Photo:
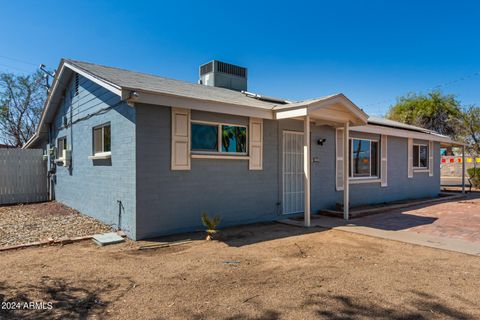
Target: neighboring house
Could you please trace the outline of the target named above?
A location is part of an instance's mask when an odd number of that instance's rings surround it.
[[[380,118],[370,117],[342,94],[304,101],[294,102],[247,92],[247,69],[213,60],[200,68],[201,85],[73,60],[61,60],[37,131],[25,148],[55,148],[55,160],[49,161],[52,189],[56,200],[107,223],[119,226],[134,240],[201,229],[200,212],[222,215],[222,226],[281,219],[290,214],[304,213],[308,225],[310,213],[348,203],[343,209],[347,220],[349,207],[399,200],[437,196],[440,190],[440,146],[458,144],[446,137],[431,131]]]

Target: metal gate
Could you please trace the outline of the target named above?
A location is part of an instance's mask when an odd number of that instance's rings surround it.
[[[304,174],[303,170],[304,154],[303,150],[304,138],[304,134],[301,132],[285,131],[283,133],[283,213],[286,214],[299,213],[304,211]]]
[[[38,149],[0,149],[0,204],[7,204],[48,201],[47,180],[47,174],[46,161],[43,160],[43,151]]]

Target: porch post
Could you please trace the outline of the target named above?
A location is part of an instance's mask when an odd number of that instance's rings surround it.
[[[465,147],[466,146],[462,145],[462,194],[465,194],[465,166],[466,168],[465,161]]]
[[[349,147],[349,124],[348,122],[344,124],[344,152],[343,151],[344,159],[343,163],[344,165],[343,175],[344,181],[343,183],[344,191],[343,205],[344,209],[344,220],[349,221],[349,170],[350,166],[349,164],[350,160]]]
[[[305,227],[310,227],[310,162],[311,164],[310,157],[310,116],[306,115],[304,119],[304,223]]]

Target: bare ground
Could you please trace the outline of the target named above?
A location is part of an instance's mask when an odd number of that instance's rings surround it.
[[[112,228],[95,219],[81,214],[77,211],[54,201],[52,202],[7,206],[0,206],[0,248],[2,247],[23,244],[52,239],[56,240],[60,238],[68,237],[89,236],[97,233],[110,232]]]
[[[0,253],[0,301],[40,301],[53,302],[53,309],[44,311],[32,310],[0,311],[0,318],[31,319],[99,318],[120,319],[365,319],[480,319],[480,257],[471,256],[352,234],[334,230],[304,229],[278,224],[268,224],[229,229],[224,234],[224,240],[207,242],[200,240],[172,247],[146,251],[136,250],[141,243],[128,242],[110,247],[97,247],[89,241],[70,245],[29,249]]]

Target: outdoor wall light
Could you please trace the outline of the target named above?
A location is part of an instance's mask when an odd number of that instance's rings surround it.
[[[317,142],[318,145],[323,146],[323,145],[326,141],[326,139],[324,138],[320,139],[318,139]]]

